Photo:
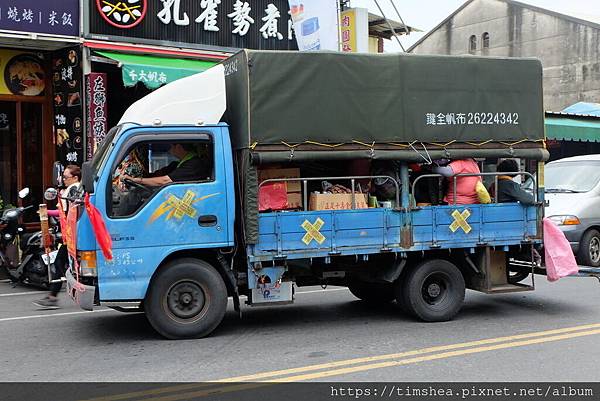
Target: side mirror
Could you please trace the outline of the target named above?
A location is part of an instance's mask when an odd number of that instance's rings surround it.
[[[92,167],[91,162],[83,162],[81,170],[82,174],[81,184],[83,188],[86,193],[94,193],[94,182],[95,178],[94,171]]]
[[[28,187],[26,187],[22,189],[18,192],[18,197],[21,199],[23,199],[29,195],[30,191]]]
[[[64,171],[64,167],[59,161],[55,161],[53,165],[52,172],[52,185],[56,186],[57,187],[61,187],[63,186],[63,182],[62,177]]]
[[[58,191],[54,188],[51,187],[46,190],[44,194],[44,198],[49,201],[54,200],[56,199],[58,195]]]

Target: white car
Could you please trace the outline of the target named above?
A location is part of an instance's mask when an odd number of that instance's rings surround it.
[[[561,229],[569,241],[576,256],[579,264],[596,267],[600,266],[600,154],[571,157],[558,160],[546,164],[545,173],[545,199],[549,202],[545,210],[545,215],[556,223]]]

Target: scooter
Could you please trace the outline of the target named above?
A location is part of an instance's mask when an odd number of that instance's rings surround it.
[[[57,246],[61,239],[59,227],[55,219],[49,219],[49,232],[53,245],[48,253],[42,245],[42,232],[25,233],[23,227],[19,224],[20,218],[25,211],[34,206],[5,209],[0,218],[0,227],[3,227],[0,233],[0,269],[5,277],[11,280],[14,284],[21,283],[33,285],[45,289],[49,286],[49,268],[52,272],[58,251]],[[29,191],[27,188],[19,192],[20,199],[26,197]]]

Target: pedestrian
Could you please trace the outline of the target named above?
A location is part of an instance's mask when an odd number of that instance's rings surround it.
[[[67,246],[63,244],[59,248],[54,264],[54,271],[51,270],[51,278],[58,281],[49,284],[49,294],[45,297],[32,303],[42,309],[58,309],[58,294],[62,287],[62,281],[59,280],[65,275],[69,256],[67,250]],[[75,165],[68,165],[65,169],[62,176],[64,189],[61,190],[59,200],[62,206],[63,212],[67,214],[73,198],[79,197],[80,192],[81,168]],[[49,215],[58,216],[58,210],[47,211]]]

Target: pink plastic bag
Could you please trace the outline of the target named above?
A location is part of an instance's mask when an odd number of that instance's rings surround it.
[[[543,219],[544,240],[545,260],[547,272],[547,279],[552,282],[569,275],[577,273],[579,269],[574,256],[570,245],[563,232],[559,229],[557,225],[548,218]]]

